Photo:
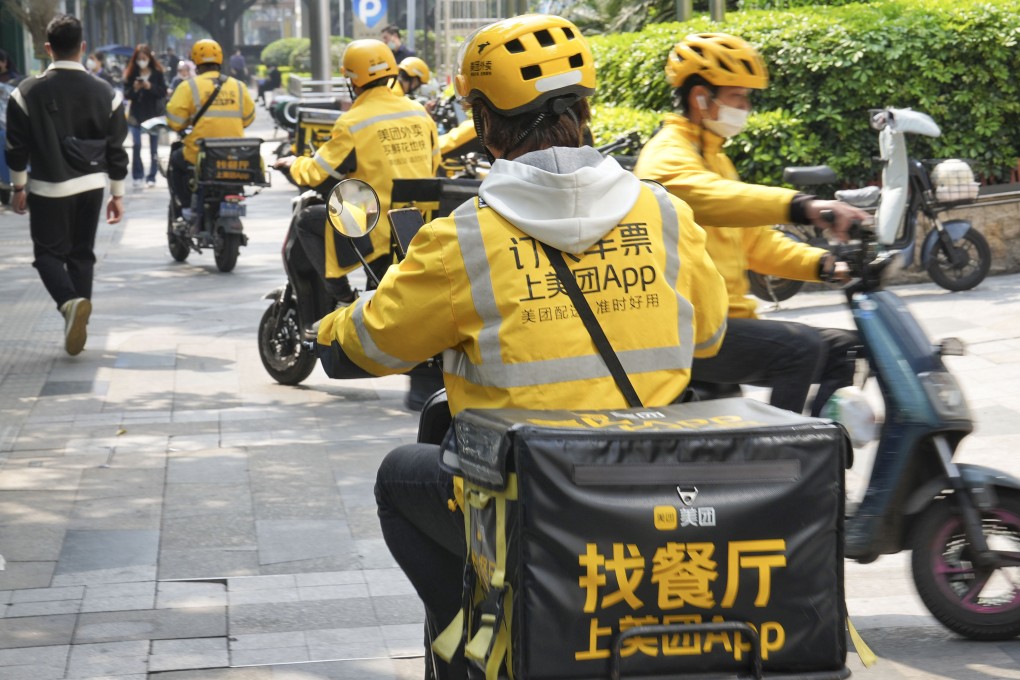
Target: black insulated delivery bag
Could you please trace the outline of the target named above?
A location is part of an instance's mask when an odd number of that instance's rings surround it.
[[[717,622],[747,622],[758,632],[765,675],[823,673],[812,677],[847,677],[843,558],[844,469],[849,443],[842,428],[830,421],[804,417],[749,399],[727,399],[659,408],[584,411],[465,410],[454,420],[457,448],[455,463],[463,476],[466,535],[469,551],[462,613],[433,646],[443,657],[463,638],[468,662],[490,679],[510,675],[517,680],[609,679],[615,641],[622,630],[619,664],[624,678],[651,678],[687,673],[746,671],[751,665],[749,638],[732,631],[715,632],[675,626]],[[645,634],[634,627],[671,626]]]
[[[200,181],[230,184],[243,184],[264,186],[268,185],[265,170],[260,151],[263,140],[256,138],[205,138],[198,140],[199,152],[196,168],[197,177]]]

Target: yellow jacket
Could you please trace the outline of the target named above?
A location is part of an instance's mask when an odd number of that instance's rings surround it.
[[[255,106],[245,85],[231,76],[226,78],[215,100],[198,121],[193,130],[185,137],[184,157],[192,164],[196,163],[198,152],[198,140],[207,138],[242,137],[245,129],[255,120]],[[219,71],[209,71],[184,81],[177,86],[166,106],[166,116],[169,127],[179,132],[192,124],[192,119],[211,94],[220,75]]]
[[[714,356],[725,332],[726,296],[724,284],[705,251],[705,234],[693,221],[689,208],[658,187],[642,183],[593,149],[555,149],[530,153],[514,161],[497,160],[480,189],[480,198],[463,203],[452,215],[424,225],[412,242],[405,260],[391,268],[375,292],[321,320],[318,341],[323,368],[333,377],[359,377],[403,372],[441,352],[449,404],[454,414],[465,408],[625,408],[625,400],[555,276],[540,242],[559,248],[645,405],[663,405],[677,399],[688,383],[692,357]]]
[[[468,143],[477,139],[477,133],[473,119],[469,117],[447,133],[442,134],[439,138],[439,143],[440,151],[443,156],[449,155]]]
[[[381,86],[363,91],[355,100],[349,109],[335,121],[330,139],[316,150],[314,156],[296,158],[290,170],[291,177],[301,186],[317,187],[331,179],[337,181],[347,178],[361,179],[370,184],[380,199],[382,217],[371,235],[373,250],[366,260],[371,261],[389,254],[390,228],[385,216],[390,207],[393,178],[425,178],[434,176],[440,159],[437,143],[438,134],[434,121],[420,104],[406,97],[397,95],[389,87]],[[361,266],[341,267],[336,260],[333,229],[326,229],[326,276],[338,277]]]
[[[708,251],[726,282],[729,298],[729,316],[737,318],[755,318],[756,301],[748,297],[749,286],[745,271],[751,269],[760,273],[798,280],[818,281],[819,261],[828,251],[792,241],[770,225],[790,222],[790,204],[797,192],[790,189],[751,184],[740,181],[734,166],[721,149],[726,140],[677,114],[667,114],[662,128],[642,149],[634,170],[638,177],[656,181],[692,208],[695,219],[708,233]]]

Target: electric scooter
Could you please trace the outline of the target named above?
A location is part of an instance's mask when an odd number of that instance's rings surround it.
[[[885,420],[880,431],[874,463],[863,499],[855,509],[847,510],[845,555],[863,564],[905,549],[912,550],[912,576],[923,603],[943,625],[964,637],[977,640],[1004,640],[1020,635],[1020,480],[991,468],[956,463],[953,458],[962,439],[974,429],[970,411],[955,378],[944,365],[942,356],[963,354],[963,343],[952,338],[933,345],[904,302],[894,292],[883,289],[883,282],[902,262],[896,251],[877,252],[873,233],[861,231],[860,245],[842,253],[856,276],[843,290],[861,338],[864,355],[885,402]]]
[[[940,219],[951,208],[972,203],[977,199],[979,187],[968,165],[961,160],[923,161],[908,157],[907,135],[940,136],[940,128],[928,114],[906,109],[885,108],[870,111],[870,126],[879,132],[879,144],[883,166],[881,190],[873,186],[836,192],[836,198],[876,214],[877,241],[886,249],[899,251],[903,264],[925,270],[934,283],[947,290],[956,291],[970,290],[982,282],[990,270],[992,255],[987,239],[965,219]],[[800,282],[748,272],[751,291],[762,300],[778,303],[796,294],[805,285]],[[824,166],[792,167],[784,169],[784,182],[801,187],[837,184],[835,171]],[[782,225],[777,227],[793,239],[820,247],[828,247],[825,235],[816,226]],[[921,239],[922,219],[932,227]]]

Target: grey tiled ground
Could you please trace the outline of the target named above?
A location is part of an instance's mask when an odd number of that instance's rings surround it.
[[[300,388],[275,385],[261,367],[254,339],[266,293],[283,281],[279,250],[289,217],[290,185],[282,181],[250,201],[245,227],[251,239],[232,274],[218,274],[209,252],[174,264],[165,249],[165,186],[131,193],[125,224],[100,227],[93,316],[86,351],[73,359],[61,352],[61,320],[32,269],[27,220],[0,209],[0,552],[8,562],[0,574],[0,679],[235,680],[408,680],[422,678],[422,607],[381,540],[372,486],[383,452],[414,439],[417,417],[401,407],[406,377],[336,383],[316,371]],[[964,443],[963,459],[1020,473],[1020,462],[1003,454],[1016,449],[1020,416],[1020,275],[993,278],[973,292],[951,296],[928,285],[903,288],[904,296],[933,333],[959,334],[972,345],[970,355],[952,360],[979,419],[979,431]],[[914,595],[904,554],[869,565],[847,564],[849,613],[884,661],[867,672],[852,658],[855,675],[872,679],[1020,678],[1020,642],[979,645],[958,640],[935,624]],[[835,293],[800,295],[772,316],[840,326],[848,321]],[[859,480],[868,463],[866,451],[850,476]],[[262,110],[254,133],[271,136]]]

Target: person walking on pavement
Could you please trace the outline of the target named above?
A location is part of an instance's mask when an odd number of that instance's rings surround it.
[[[743,183],[723,149],[724,142],[741,131],[751,108],[751,93],[768,85],[767,69],[756,49],[738,37],[717,33],[691,34],[671,48],[665,68],[666,78],[672,88],[675,113],[667,114],[662,129],[643,147],[633,172],[640,178],[656,181],[693,208],[695,220],[707,231],[709,253],[725,279],[729,295],[729,322],[724,343],[715,357],[694,360],[693,380],[727,385],[748,384],[771,387],[770,404],[801,414],[813,382],[820,385],[810,411],[816,417],[835,390],[852,382],[854,367],[847,354],[860,342],[854,332],[756,318],[756,303],[748,297],[747,270],[807,281],[832,280],[841,276],[829,251],[794,241],[767,225],[786,222],[813,223],[844,234],[854,220],[869,219],[868,213],[840,201],[823,200],[788,189]],[[836,221],[831,226],[822,217],[828,211]]]
[[[150,169],[146,175],[141,152],[143,132],[141,123],[151,118],[163,115],[165,111],[167,86],[162,67],[148,44],[140,44],[136,47],[125,73],[124,89],[125,97],[130,103],[128,125],[131,132],[133,144],[132,163],[132,174],[134,187],[141,187],[144,179],[145,184],[150,187],[155,186],[155,178],[158,171],[158,135],[148,133],[150,152]]]
[[[92,308],[93,269],[96,259],[93,251],[104,190],[109,175],[111,194],[105,210],[108,224],[119,223],[124,213],[122,202],[128,159],[123,143],[127,131],[121,92],[88,73],[80,61],[85,50],[81,22],[72,15],[57,15],[48,25],[45,49],[54,61],[42,75],[24,80],[12,96],[8,111],[7,150],[13,185],[12,207],[18,215],[29,211],[30,230],[34,248],[34,268],[65,319],[65,349],[71,356],[81,353],[87,339],[86,328]]]
[[[408,57],[415,56],[415,51],[402,44],[401,34],[399,26],[392,24],[382,29],[381,34],[381,39],[390,49],[393,53],[395,59],[398,64]]]
[[[248,82],[248,72],[245,58],[240,48],[236,48],[234,54],[230,57],[229,66],[231,71],[230,75],[243,83],[247,86]]]
[[[86,70],[96,77],[106,82],[112,86],[115,86],[113,79],[106,71],[104,67],[105,57],[102,52],[94,52],[87,57],[86,62]]]
[[[16,69],[10,58],[9,54],[4,50],[0,48],[0,83],[12,85],[16,85],[22,76]]]

